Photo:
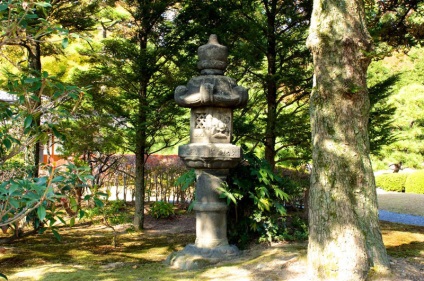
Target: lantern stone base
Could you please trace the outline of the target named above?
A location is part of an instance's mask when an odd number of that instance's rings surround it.
[[[225,260],[229,260],[240,254],[240,252],[236,246],[232,245],[221,246],[213,248],[200,248],[193,244],[189,244],[181,251],[172,253],[166,260],[166,264],[167,264],[173,267],[185,270],[193,270],[206,267],[217,263]]]

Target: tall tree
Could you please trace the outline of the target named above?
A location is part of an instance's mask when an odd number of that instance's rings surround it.
[[[348,1],[344,0],[314,0],[310,31],[307,44],[313,54],[314,64],[314,88],[310,101],[310,108],[313,148],[313,166],[309,202],[309,226],[308,267],[311,275],[320,280],[365,280],[371,268],[382,270],[389,270],[389,262],[379,229],[375,182],[369,155],[368,117],[370,104],[367,89],[366,74],[370,59],[368,55],[372,50],[372,41],[366,27],[363,1],[359,0]]]
[[[26,52],[27,67],[21,67],[19,62],[14,64],[20,72],[27,72],[33,77],[41,80],[43,71],[42,60],[43,56],[58,54],[63,52],[54,42],[54,40],[47,40],[54,34],[61,36],[63,38],[62,45],[65,48],[68,43],[68,36],[70,33],[83,31],[93,26],[95,22],[92,16],[98,9],[98,1],[80,1],[79,5],[63,0],[41,1],[33,1],[29,3],[25,1],[13,0],[6,4],[2,4],[2,11],[9,11],[8,15],[15,14],[20,10],[26,11],[24,16],[15,29],[11,30],[6,29],[6,37],[13,35],[14,40],[6,40],[1,43],[14,47],[17,49],[23,48]],[[38,166],[40,162],[42,153],[42,143],[39,138],[33,147],[33,152],[34,176],[38,178]],[[40,113],[33,116],[32,128],[33,126],[34,135],[40,135],[41,121],[42,117]],[[31,102],[30,107],[40,107],[41,104],[43,88],[38,90]]]
[[[246,22],[244,32],[238,32],[239,36],[244,40],[244,44],[250,46],[251,52],[250,57],[263,57],[262,64],[255,68],[248,64],[246,66],[247,72],[262,88],[251,91],[251,96],[257,96],[261,105],[252,111],[262,117],[263,125],[258,124],[262,130],[259,134],[247,134],[247,138],[259,142],[263,145],[265,153],[265,159],[274,167],[277,161],[284,161],[286,156],[291,153],[287,153],[282,157],[278,157],[278,153],[286,150],[286,152],[296,146],[310,147],[305,135],[308,131],[308,124],[306,119],[309,83],[312,75],[308,65],[310,57],[308,52],[304,45],[306,38],[306,31],[309,24],[311,0],[295,1],[263,0],[261,1],[243,1],[239,3],[237,14],[240,14],[240,18]],[[277,126],[283,122],[286,126]]]
[[[97,106],[97,110],[101,109],[116,117],[121,125],[127,126],[126,135],[122,137],[121,146],[135,153],[135,203],[134,226],[137,231],[143,229],[144,219],[145,189],[145,167],[148,156],[164,148],[172,146],[181,140],[183,122],[179,122],[178,116],[182,114],[180,108],[176,107],[173,97],[173,92],[176,86],[180,84],[180,76],[176,74],[177,65],[173,63],[179,42],[178,37],[173,34],[173,6],[176,1],[127,1],[115,1],[118,7],[126,11],[126,18],[121,17],[119,22],[114,27],[121,33],[110,33],[110,37],[103,40],[101,45],[90,54],[93,65],[90,71],[81,72],[80,78],[93,85],[94,102]]]

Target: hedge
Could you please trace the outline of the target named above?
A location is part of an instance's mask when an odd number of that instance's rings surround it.
[[[413,193],[424,194],[424,170],[420,170],[413,173],[409,175],[405,183],[405,192],[409,193]]]
[[[397,173],[393,173],[389,174],[383,174],[376,176],[376,186],[385,190],[388,191],[404,192],[405,190],[405,185],[408,175],[409,174]]]

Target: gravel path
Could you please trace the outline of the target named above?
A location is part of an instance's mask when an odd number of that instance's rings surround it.
[[[389,192],[379,189],[377,189],[378,202],[379,206],[379,219],[383,221],[387,221],[392,222],[411,225],[424,226],[424,194],[416,194],[393,192]]]
[[[387,221],[397,223],[406,224],[411,225],[424,226],[424,217],[406,214],[402,214],[388,211],[384,210],[379,210],[379,219],[383,221]]]

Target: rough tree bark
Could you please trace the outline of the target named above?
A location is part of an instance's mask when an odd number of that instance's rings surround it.
[[[136,160],[135,193],[135,212],[133,222],[136,231],[144,229],[145,187],[145,169],[147,146],[147,112],[149,109],[147,99],[147,89],[149,81],[152,78],[150,73],[145,66],[141,71],[139,78],[138,108],[138,121],[136,127],[136,135],[135,139],[136,145],[135,156]],[[140,58],[146,52],[147,48],[148,31],[142,29],[139,34]]]
[[[375,181],[369,156],[368,117],[370,107],[366,81],[366,73],[371,58],[367,55],[372,49],[372,41],[365,25],[364,5],[362,0],[315,0],[307,44],[313,54],[314,64],[314,86],[310,102],[310,108],[313,148],[313,165],[309,203],[309,225],[308,268],[313,280],[365,280],[371,268],[378,271],[387,272],[389,268],[389,262],[379,229],[375,185]]]

